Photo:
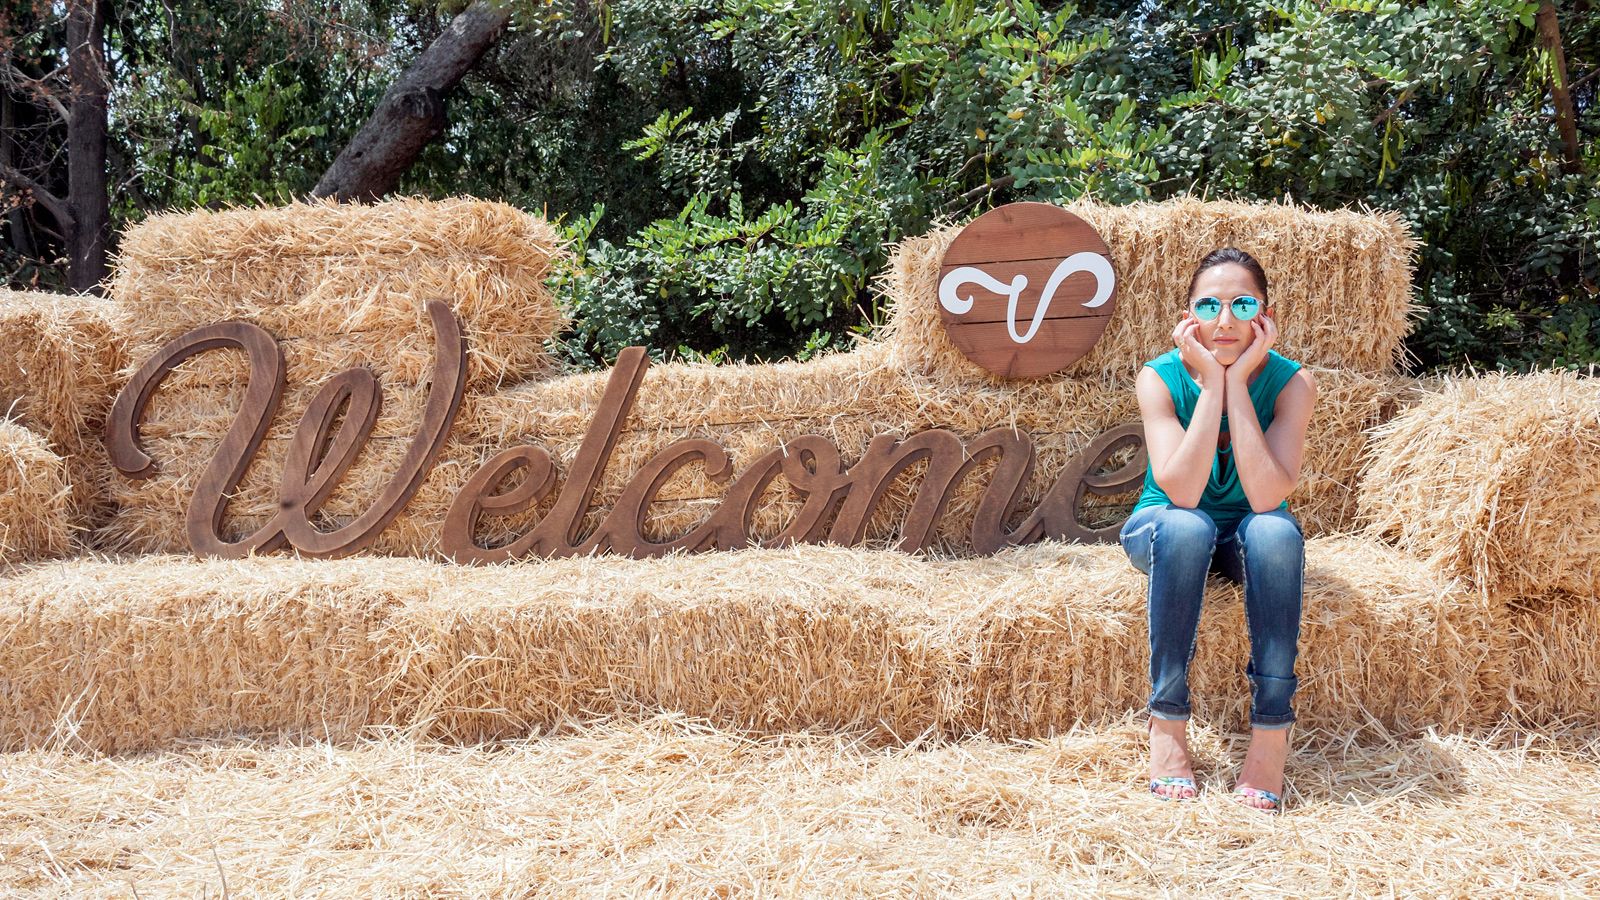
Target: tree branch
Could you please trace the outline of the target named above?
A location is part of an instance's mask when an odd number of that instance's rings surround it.
[[[1373,122],[1374,127],[1383,125],[1390,117],[1394,115],[1398,108],[1412,96],[1416,90],[1415,86],[1406,88],[1402,91],[1386,110],[1384,110]]]
[[[35,202],[44,207],[63,229],[69,230],[73,227],[75,220],[66,202],[18,170],[8,165],[0,165],[0,181],[9,183],[28,193]]]
[[[1551,91],[1557,126],[1564,148],[1563,170],[1570,175],[1581,171],[1581,160],[1576,125],[1576,115],[1569,89],[1562,41],[1556,9],[1550,0],[1544,0],[1537,13],[1537,26],[1542,41],[1551,55],[1555,71]]]
[[[1011,186],[1015,181],[1015,176],[1007,174],[966,192],[960,195],[946,207],[948,211],[959,210],[981,199],[988,194]]]
[[[464,10],[390,86],[367,121],[344,148],[312,191],[315,197],[335,197],[341,201],[375,199],[391,191],[427,144],[445,129],[444,97],[493,45],[508,22],[509,12],[489,0],[477,0]]]
[[[21,93],[34,95],[43,100],[56,114],[62,123],[67,123],[70,119],[67,109],[57,97],[42,82],[53,76],[55,71],[37,79],[30,78],[13,64],[8,62],[4,70],[0,70],[6,77],[7,85]]]

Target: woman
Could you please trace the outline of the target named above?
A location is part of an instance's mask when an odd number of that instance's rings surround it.
[[[1303,534],[1286,501],[1300,474],[1306,428],[1317,393],[1312,374],[1272,349],[1278,334],[1263,267],[1247,253],[1229,246],[1202,259],[1190,282],[1186,313],[1172,333],[1176,348],[1144,365],[1135,380],[1149,460],[1142,496],[1118,536],[1133,565],[1149,576],[1151,791],[1168,800],[1197,796],[1184,733],[1190,713],[1187,675],[1194,648],[1208,570],[1243,584],[1251,651],[1245,671],[1252,687],[1251,741],[1233,796],[1250,807],[1278,810],[1290,732],[1302,594]]]

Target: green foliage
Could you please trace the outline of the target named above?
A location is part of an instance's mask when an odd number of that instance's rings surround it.
[[[1111,24],[1024,2],[986,11],[969,4],[833,3],[749,0],[683,5],[647,1],[611,4],[612,40],[600,57],[621,83],[662,104],[620,147],[653,167],[652,193],[679,204],[669,214],[613,232],[622,239],[583,240],[586,273],[560,279],[558,291],[579,320],[569,345],[576,357],[605,361],[629,343],[700,349],[724,348],[738,358],[815,353],[864,321],[879,318],[870,282],[886,263],[886,244],[926,229],[938,215],[959,215],[1004,196],[1055,201],[1090,193],[1120,201],[1147,197],[1158,172],[1151,150],[1170,140],[1165,128],[1140,125],[1131,62],[1107,51],[1115,42]],[[674,105],[660,87],[678,82],[699,83],[694,104]]]
[[[132,0],[113,5],[106,32],[109,50],[116,63],[111,101],[113,213],[118,228],[161,209],[285,202],[308,192],[360,123],[351,112],[370,108],[392,77],[395,62],[423,39],[417,23],[433,23],[433,12],[412,10],[405,0],[291,0],[287,3],[262,0]]]
[[[962,217],[1013,200],[1064,201],[1087,193],[1109,202],[1157,199],[1185,190],[1249,200],[1284,198],[1327,208],[1361,205],[1397,210],[1424,242],[1415,283],[1422,316],[1410,346],[1425,365],[1581,366],[1597,362],[1593,329],[1600,318],[1600,236],[1596,224],[1595,80],[1574,93],[1583,145],[1582,173],[1565,174],[1549,96],[1553,67],[1532,30],[1537,4],[1508,0],[1160,5],[764,0],[705,0],[689,5],[625,0],[607,5],[614,25],[601,61],[648,101],[668,81],[700,85],[676,104],[662,104],[621,146],[654,169],[653,190],[677,208],[588,251],[589,274],[564,284],[563,295],[582,318],[576,341],[591,359],[607,359],[626,342],[725,349],[734,356],[806,352],[816,328],[838,335],[880,317],[868,282],[883,258],[874,242],[924,230],[940,214]],[[1561,8],[1569,82],[1592,73],[1599,59],[1596,22]],[[765,227],[773,211],[799,231]]]
[[[652,222],[622,245],[591,240],[602,206],[568,228],[586,263],[580,271],[563,273],[557,288],[576,316],[574,350],[586,349],[603,359],[629,344],[691,348],[725,348],[741,357],[787,355],[803,340],[812,353],[827,343],[823,338],[849,310],[840,303],[860,296],[883,263],[882,244],[900,237],[893,224],[918,197],[913,185],[897,177],[906,166],[885,161],[885,136],[870,134],[858,154],[830,150],[816,184],[796,203],[787,201],[759,211],[748,210],[739,192],[720,198],[724,212],[713,211],[711,194],[695,192],[677,215]]]
[[[197,153],[176,159],[173,201],[181,205],[209,205],[234,202],[283,203],[292,199],[295,187],[315,180],[317,173],[306,170],[307,148],[312,139],[327,134],[326,126],[305,120],[309,110],[303,100],[304,84],[291,81],[286,83],[270,64],[257,79],[226,88],[216,107],[194,109],[203,141]]]
[[[1395,210],[1423,241],[1414,286],[1420,317],[1409,347],[1425,366],[1582,367],[1600,362],[1599,20],[1575,0],[1556,4],[1581,150],[1576,167],[1566,160],[1550,92],[1558,73],[1534,30],[1537,4],[1518,0],[1292,0],[1154,3],[1014,0],[512,0],[516,25],[449,99],[449,127],[404,177],[402,192],[498,197],[558,220],[583,264],[551,279],[576,321],[563,343],[573,361],[599,365],[630,343],[690,359],[805,358],[845,346],[884,321],[873,283],[891,242],[1004,202],[1093,196],[1113,204],[1194,194]],[[307,192],[397,73],[461,7],[400,0],[163,0],[131,0],[107,34],[118,67],[113,105],[115,212],[121,222],[170,206],[280,200]]]

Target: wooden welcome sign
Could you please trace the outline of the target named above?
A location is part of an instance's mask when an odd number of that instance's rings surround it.
[[[939,277],[940,312],[952,343],[971,360],[994,374],[1009,378],[1033,378],[1058,372],[1087,353],[1100,339],[1115,308],[1116,278],[1106,244],[1085,220],[1055,205],[1026,201],[998,207],[974,220],[955,238],[942,259]]]
[[[579,534],[650,362],[643,347],[622,351],[565,480],[546,449],[531,444],[509,448],[485,462],[456,494],[440,527],[444,554],[461,563],[610,552],[634,557],[810,542],[858,545],[886,490],[911,465],[927,463],[895,546],[910,552],[929,546],[955,488],[983,461],[996,461],[969,528],[973,548],[981,554],[1045,538],[1091,542],[1113,540],[1119,526],[1086,529],[1076,517],[1085,492],[1114,495],[1141,483],[1146,463],[1140,423],[1119,426],[1097,437],[1061,472],[1032,512],[1010,527],[1035,464],[1033,441],[1024,431],[998,426],[967,440],[938,427],[906,436],[876,434],[858,459],[847,464],[838,447],[822,435],[803,435],[763,454],[736,476],[726,448],[711,440],[692,438],[671,443],[640,467],[592,534]],[[243,351],[250,365],[244,400],[190,498],[185,526],[192,550],[204,556],[237,557],[291,547],[311,557],[345,556],[367,547],[414,495],[437,459],[459,410],[466,383],[466,340],[448,304],[437,299],[426,304],[436,339],[435,361],[422,419],[395,473],[367,511],[329,532],[315,527],[313,519],[368,442],[383,399],[376,376],[363,366],[342,371],[316,391],[296,426],[281,476],[277,514],[252,533],[231,541],[222,536],[227,500],[238,487],[278,412],[287,374],[276,338],[252,323],[232,320],[195,329],[159,348],[119,393],[106,424],[106,440],[113,465],[128,478],[150,478],[156,465],[140,446],[139,427],[150,398],[170,371],[194,356],[219,348]],[[1016,204],[1055,210],[1073,222],[1033,208],[999,220],[1000,232],[977,229],[978,242],[953,243],[940,288],[941,305],[969,314],[977,307],[976,296],[960,297],[957,289],[970,282],[1007,298],[1006,330],[1020,349],[989,355],[988,322],[959,320],[950,329],[970,328],[969,356],[996,361],[1003,374],[1035,376],[1085,353],[1105,326],[1110,309],[1084,316],[1078,309],[1102,310],[1116,283],[1103,245],[1083,221],[1047,204]],[[645,537],[647,509],[674,472],[697,463],[714,482],[731,482],[722,501],[706,520],[676,539],[656,542]],[[748,531],[764,492],[779,478],[804,499],[797,514],[780,533],[758,541]],[[553,506],[530,530],[503,546],[483,547],[476,540],[482,521],[535,509],[561,481]],[[1007,283],[992,275],[996,263],[1019,262],[1015,244],[992,235],[1042,220],[1047,227],[1020,245],[1029,257]],[[1127,445],[1137,449],[1131,460],[1108,474],[1098,470]],[[1076,292],[1061,289],[1070,276],[1083,271],[1093,279]],[[1037,255],[1060,246],[1060,259]],[[1042,272],[1044,284],[1027,291]],[[1008,206],[978,219],[973,228]]]

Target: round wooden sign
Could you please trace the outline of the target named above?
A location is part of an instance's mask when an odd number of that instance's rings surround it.
[[[1023,202],[996,207],[967,225],[951,244],[941,262],[938,286],[940,312],[951,340],[968,359],[997,375],[1009,378],[1034,378],[1060,371],[1087,353],[1099,341],[1115,308],[1117,281],[1106,244],[1086,220],[1049,203]]]

